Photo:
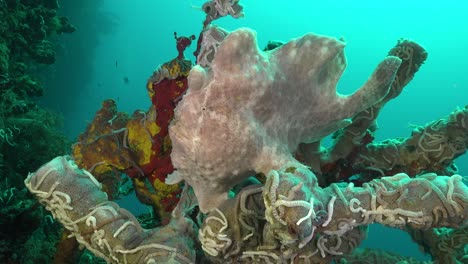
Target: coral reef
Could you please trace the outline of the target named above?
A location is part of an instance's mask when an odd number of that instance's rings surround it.
[[[37,99],[45,91],[42,80],[46,76],[42,74],[44,68],[55,62],[56,39],[63,33],[72,33],[75,28],[69,23],[68,18],[58,15],[58,4],[56,0],[32,1],[6,0],[0,2],[0,195],[0,263],[49,263],[56,251],[55,245],[63,229],[57,221],[53,220],[49,213],[41,208],[24,187],[23,176],[53,157],[67,153],[71,142],[60,132],[62,121],[58,115],[43,108],[37,103]]]
[[[255,32],[245,28],[230,32],[208,24],[217,18],[228,15],[237,18],[243,15],[239,1],[208,1],[203,8],[207,15],[196,52],[198,66],[193,66],[182,54],[193,38],[175,37],[179,54],[175,59],[160,66],[149,79],[147,88],[153,105],[147,112],[137,111],[130,117],[117,111],[115,102],[108,100],[74,146],[73,157],[59,156],[29,175],[25,182],[29,190],[80,244],[109,263],[358,263],[418,262],[412,259],[377,250],[355,250],[367,236],[367,226],[376,223],[405,230],[438,263],[463,263],[467,258],[465,247],[468,222],[468,186],[456,172],[455,159],[466,152],[468,145],[468,107],[457,109],[447,117],[416,128],[409,138],[374,142],[375,120],[386,103],[398,96],[427,58],[427,52],[413,40],[400,39],[363,86],[350,96],[337,95],[336,85],[346,65],[343,41],[310,33],[285,43],[271,42],[263,51],[257,46]],[[120,193],[121,173],[129,175],[139,200],[154,207],[159,216],[168,216],[165,226],[143,228],[135,217],[111,201]],[[320,141],[333,132],[332,145],[325,149]],[[11,141],[13,133],[5,130],[1,136]],[[8,192],[2,200],[9,200]]]
[[[4,175],[9,177],[1,178],[6,184],[0,184],[0,262],[5,263],[26,263],[49,262],[53,257],[55,253],[55,243],[63,228],[59,222],[53,220],[51,216],[41,207],[37,207],[37,202],[31,198],[26,189],[22,188],[18,185],[9,184],[10,175]],[[19,178],[19,176],[13,175]]]

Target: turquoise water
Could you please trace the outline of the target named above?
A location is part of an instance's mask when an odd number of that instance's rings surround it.
[[[468,4],[462,1],[315,1],[298,0],[294,1],[244,1],[246,17],[241,19],[223,18],[214,23],[231,30],[241,27],[250,27],[257,31],[260,48],[270,40],[286,40],[297,37],[309,32],[344,38],[347,43],[346,52],[348,66],[339,84],[338,91],[344,94],[351,93],[363,84],[378,63],[394,45],[399,38],[412,38],[427,49],[429,57],[416,76],[399,97],[387,104],[378,119],[377,140],[408,136],[413,125],[420,125],[445,116],[456,108],[465,106],[468,102],[468,78],[466,71],[468,56],[466,49],[468,45]],[[201,6],[204,1],[139,1],[105,0],[99,11],[109,24],[96,24],[96,31],[80,31],[63,37],[66,45],[89,45],[90,63],[83,64],[80,59],[69,61],[73,55],[63,53],[56,63],[70,71],[66,78],[57,77],[51,90],[45,97],[44,102],[64,114],[66,134],[75,138],[93,118],[105,98],[115,98],[121,111],[133,112],[136,108],[145,110],[151,105],[146,93],[146,80],[157,66],[177,56],[173,34],[174,30],[180,35],[198,35],[204,15],[196,6]],[[405,234],[394,230],[372,227],[369,238],[362,246],[386,248],[405,255],[422,257],[417,248]],[[468,175],[468,158],[464,156],[457,160],[461,175]],[[86,19],[81,13],[69,13],[71,20],[80,30],[80,23]],[[95,32],[100,32],[99,38],[95,39]],[[96,42],[86,43],[87,38]],[[105,25],[106,29],[98,30]]]

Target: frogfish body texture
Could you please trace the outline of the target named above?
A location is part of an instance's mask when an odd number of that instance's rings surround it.
[[[345,68],[344,43],[334,38],[311,34],[292,40],[276,49],[264,52],[259,49],[256,39],[256,33],[250,29],[242,28],[228,34],[218,47],[210,68],[195,66],[190,73],[187,93],[177,107],[169,131],[173,147],[171,157],[176,171],[168,177],[167,183],[175,183],[183,180],[194,188],[202,212],[208,212],[217,207],[228,198],[227,194],[232,187],[256,172],[268,173],[272,169],[277,169],[287,163],[298,163],[291,154],[301,142],[314,142],[350,123],[349,119],[379,101],[386,95],[401,61],[396,57],[387,57],[379,64],[374,72],[364,85],[352,95],[344,96],[336,93],[336,85]]]

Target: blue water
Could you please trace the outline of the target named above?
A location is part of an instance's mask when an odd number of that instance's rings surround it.
[[[379,62],[395,44],[399,38],[408,37],[417,41],[427,49],[429,57],[416,76],[399,97],[387,104],[378,119],[377,140],[408,136],[413,125],[422,125],[435,119],[446,116],[458,106],[463,107],[468,103],[468,78],[466,71],[468,56],[466,49],[468,45],[468,20],[466,16],[468,5],[465,1],[410,1],[406,0],[384,1],[317,1],[311,0],[277,1],[244,1],[246,17],[242,19],[223,18],[214,23],[231,30],[241,27],[251,27],[258,32],[259,46],[263,47],[269,40],[287,40],[311,32],[338,37],[344,37],[347,43],[346,52],[348,66],[339,84],[338,91],[344,94],[351,93],[363,84]],[[146,93],[146,80],[157,66],[177,56],[173,34],[174,30],[180,35],[198,35],[204,14],[192,6],[201,6],[203,1],[184,1],[180,0],[164,1],[141,0],[137,1],[103,0],[100,11],[112,20],[112,27],[100,35],[97,43],[89,50],[93,56],[88,77],[63,80],[63,86],[54,89],[72,89],[73,96],[56,97],[56,93],[47,93],[43,101],[64,114],[66,134],[75,138],[92,119],[102,100],[112,98],[118,101],[119,109],[131,113],[136,109],[148,109],[150,102]],[[411,243],[407,235],[397,231],[373,226],[371,230],[370,237],[363,245],[369,247],[381,247],[404,255],[422,257],[416,245]],[[79,32],[63,37],[68,44],[81,43],[89,35]],[[464,156],[457,160],[461,175],[468,175],[468,158]],[[83,71],[79,60],[65,66],[72,71]],[[196,45],[192,45],[191,50],[185,54],[190,55]],[[78,14],[71,21],[80,21]],[[57,64],[64,64],[59,56]],[[129,82],[125,83],[122,78],[128,78]]]

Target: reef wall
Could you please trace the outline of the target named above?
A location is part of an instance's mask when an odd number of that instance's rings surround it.
[[[55,254],[55,245],[61,233],[60,225],[41,209],[23,187],[22,180],[27,173],[46,161],[57,155],[63,155],[69,151],[70,141],[60,131],[62,123],[61,117],[39,105],[36,100],[48,91],[43,81],[47,76],[43,72],[55,62],[57,40],[62,34],[75,32],[75,27],[69,23],[68,18],[58,14],[59,4],[56,0],[33,1],[8,0],[0,2],[0,263],[32,263],[49,262]]]

